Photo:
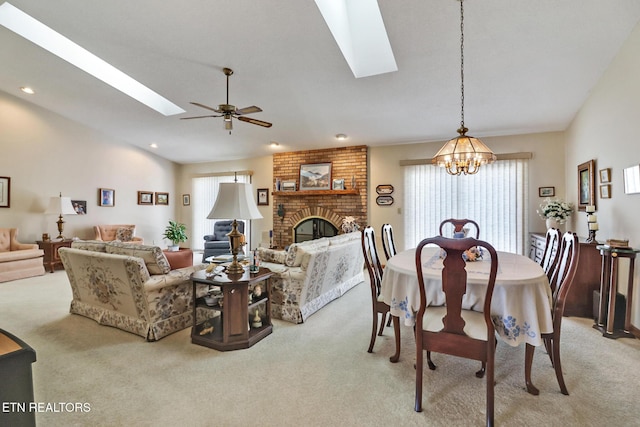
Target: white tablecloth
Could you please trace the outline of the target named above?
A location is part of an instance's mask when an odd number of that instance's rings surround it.
[[[511,346],[516,346],[524,342],[537,346],[543,343],[539,333],[550,333],[553,329],[551,314],[551,293],[548,279],[541,267],[530,259],[521,255],[505,252],[498,252],[499,264],[491,307],[491,314],[496,330],[501,338]],[[381,291],[383,301],[391,306],[391,315],[400,317],[407,326],[413,326],[420,299],[415,263],[415,248],[400,253],[389,259],[383,273]],[[445,296],[441,288],[441,274],[443,266],[439,248],[429,246],[423,250],[422,264],[428,303],[434,306],[445,305]],[[468,289],[463,301],[464,308],[482,311],[489,269],[488,255],[485,250],[484,260],[467,263]]]

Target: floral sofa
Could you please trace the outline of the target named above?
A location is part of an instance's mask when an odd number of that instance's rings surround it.
[[[324,238],[293,244],[286,251],[258,248],[261,265],[270,269],[276,273],[272,276],[271,303],[272,317],[295,323],[301,323],[328,303],[340,297],[350,289],[364,280],[363,270],[364,260],[361,248],[361,233],[353,232],[328,238]]]
[[[93,241],[78,241],[72,243],[72,248],[60,248],[59,253],[69,279],[73,295],[69,312],[91,318],[100,324],[115,327],[142,336],[148,341],[154,341],[172,333],[192,326],[193,312],[191,273],[206,267],[204,264],[172,270],[162,250],[156,246],[135,245],[130,243]],[[203,322],[212,310],[197,311],[198,319]]]

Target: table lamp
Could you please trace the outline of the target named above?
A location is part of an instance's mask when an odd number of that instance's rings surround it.
[[[64,224],[63,215],[75,215],[77,214],[73,206],[69,197],[62,197],[60,192],[60,196],[51,196],[48,207],[45,212],[45,214],[58,214],[59,216],[57,223],[59,234],[57,237],[59,239],[64,239],[63,232]]]
[[[237,256],[241,249],[246,242],[243,234],[237,230],[237,219],[246,220],[263,218],[258,209],[253,197],[253,193],[251,184],[234,182],[232,183],[220,183],[217,197],[213,207],[207,217],[209,219],[233,219],[231,232],[227,234],[230,244],[231,252],[233,256],[233,260],[226,270],[228,274],[234,274],[243,273],[243,266],[237,260]]]

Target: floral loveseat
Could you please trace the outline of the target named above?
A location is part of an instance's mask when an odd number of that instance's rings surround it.
[[[172,333],[192,325],[193,313],[191,273],[206,267],[204,264],[172,270],[162,251],[158,246],[135,245],[130,243],[91,241],[78,241],[72,243],[72,248],[60,248],[59,253],[69,279],[73,295],[69,312],[88,317],[103,325],[112,326],[142,336],[148,341],[154,341]],[[198,319],[203,321],[210,310],[197,311]]]
[[[260,264],[276,273],[272,276],[271,303],[272,317],[296,323],[301,323],[314,313],[330,302],[340,297],[350,289],[364,280],[363,270],[364,260],[361,248],[361,233],[353,232],[328,238],[324,238],[293,244],[285,252],[259,247]]]

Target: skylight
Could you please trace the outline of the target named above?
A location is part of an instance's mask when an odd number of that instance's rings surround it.
[[[398,70],[378,5],[377,0],[315,0],[318,7],[341,51],[356,78],[366,77],[391,72]]]
[[[10,30],[108,84],[118,90],[166,116],[183,113],[186,111],[93,54],[57,32],[5,1],[0,7],[0,24]]]

